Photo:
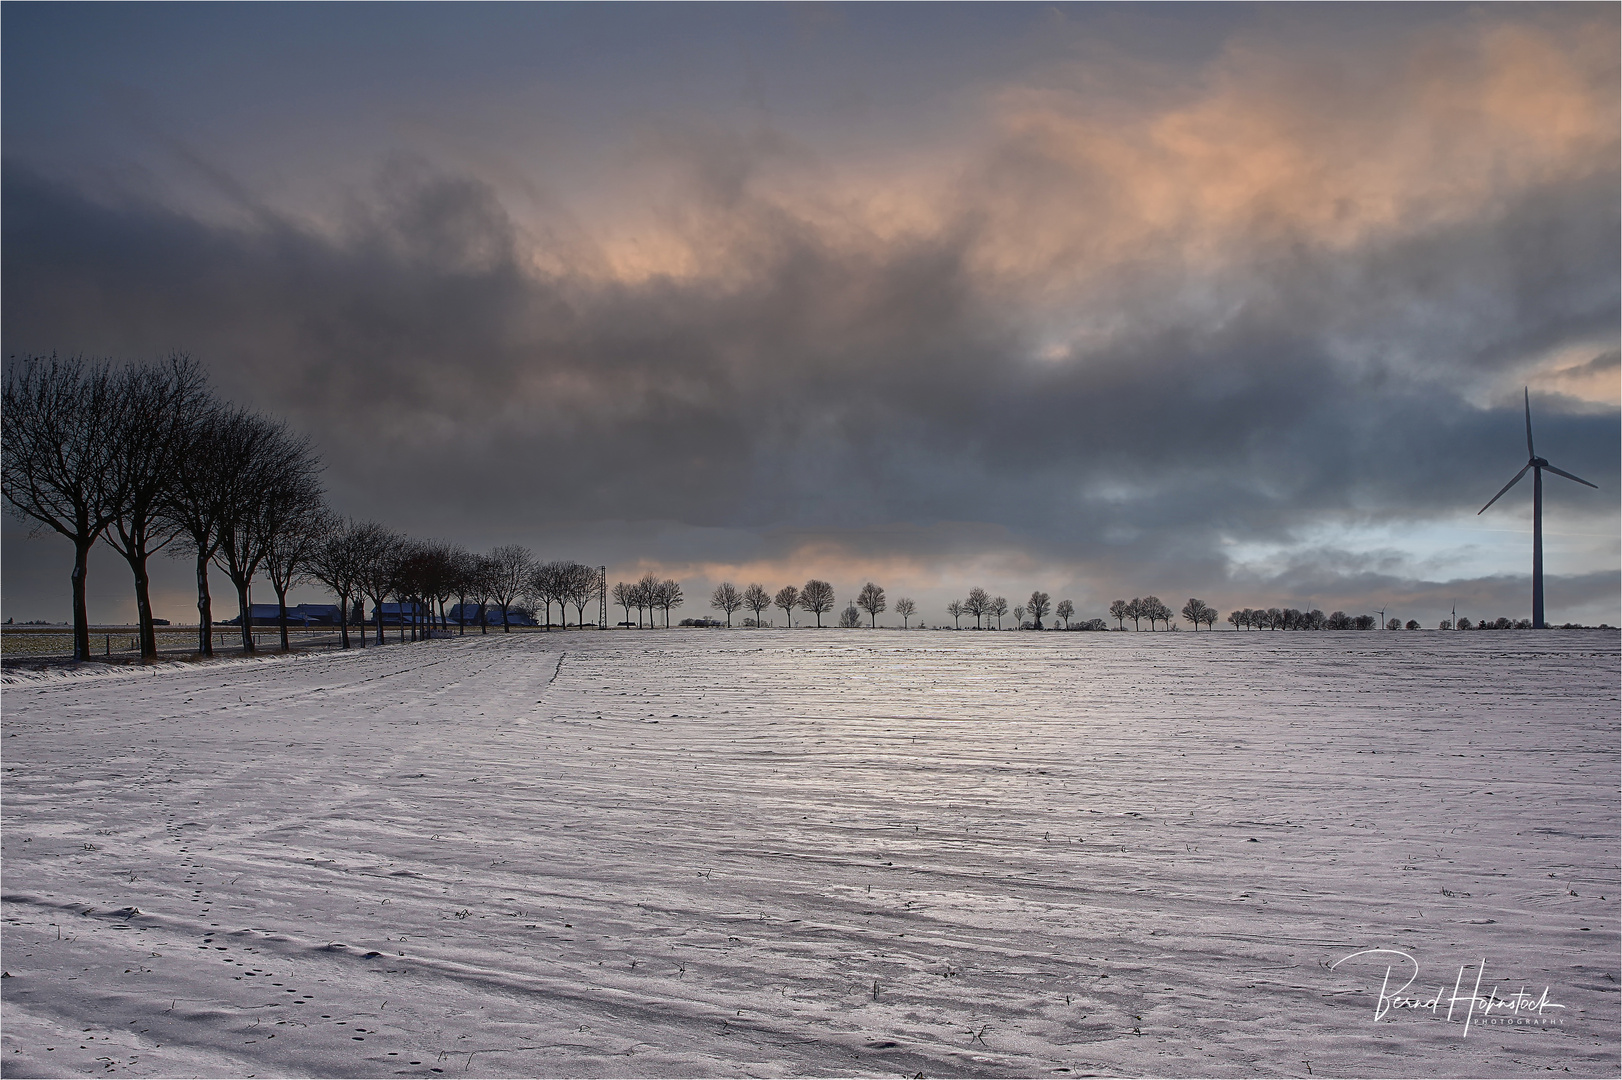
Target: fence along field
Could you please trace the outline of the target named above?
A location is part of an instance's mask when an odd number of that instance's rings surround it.
[[[0,635],[0,656],[7,661],[35,658],[58,660],[71,658],[73,652],[72,627],[54,627],[5,628]],[[140,658],[139,628],[135,625],[108,625],[89,627],[92,657],[134,659]],[[176,659],[197,655],[199,639],[196,626],[158,628],[155,635],[159,655]],[[290,640],[295,650],[338,647],[339,642],[336,629],[307,630],[298,629],[289,631]],[[234,626],[215,629],[215,649],[222,654],[240,646],[240,633]],[[255,628],[256,644],[263,649],[279,646],[279,631],[274,627]]]

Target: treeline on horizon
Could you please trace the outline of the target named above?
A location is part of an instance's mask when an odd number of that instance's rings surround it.
[[[255,652],[250,586],[261,575],[276,593],[282,649],[289,648],[286,594],[297,585],[318,581],[333,594],[343,646],[349,648],[351,616],[367,598],[375,604],[377,640],[383,641],[383,605],[392,599],[412,615],[412,638],[427,630],[436,603],[440,627],[448,625],[444,605],[451,598],[480,605],[499,604],[504,625],[520,596],[550,605],[575,605],[578,619],[600,593],[599,571],[575,562],[536,563],[524,548],[512,544],[475,555],[445,542],[414,540],[375,522],[346,519],[330,510],[319,479],[322,468],[307,437],[292,434],[283,422],[218,399],[197,362],[179,352],[160,362],[118,365],[76,357],[30,356],[7,364],[1,408],[4,466],[0,484],[9,511],[34,525],[53,529],[73,543],[75,555],[71,576],[75,661],[89,657],[86,585],[89,551],[101,540],[125,558],[133,575],[142,658],[157,658],[148,563],[159,552],[192,559],[197,573],[199,653],[213,655],[213,604],[208,577],[211,566],[223,570],[236,589],[243,649]]]
[[[449,632],[446,604],[455,598],[458,631],[465,633],[471,606],[486,633],[492,605],[509,632],[515,615],[539,607],[549,628],[554,603],[566,628],[568,607],[582,627],[588,605],[611,601],[640,627],[686,602],[680,582],[650,574],[607,590],[603,569],[572,561],[540,562],[522,545],[503,545],[478,554],[446,542],[412,539],[375,522],[343,518],[327,505],[310,439],[290,432],[284,422],[222,400],[209,388],[203,368],[182,352],[158,362],[116,365],[109,361],[32,355],[7,364],[3,403],[3,498],[14,516],[60,533],[74,545],[72,591],[74,660],[89,657],[86,582],[89,552],[100,540],[123,556],[133,575],[142,659],[158,656],[147,562],[157,553],[191,558],[196,571],[199,653],[214,655],[210,567],[223,571],[236,590],[242,648],[254,652],[251,585],[262,576],[276,592],[282,650],[289,647],[286,596],[295,585],[319,582],[333,595],[342,645],[350,648],[351,625],[364,629],[364,600],[373,601],[377,642],[384,639],[384,604],[400,604],[402,638],[409,614],[411,638]],[[1016,628],[1042,630],[1051,611],[1066,630],[1111,630],[1102,617],[1073,622],[1077,607],[1037,589],[1019,606],[978,587],[944,607],[958,629],[967,616],[984,630],[1012,615]],[[838,604],[832,584],[813,579],[771,593],[761,584],[720,583],[710,597],[728,627],[737,611],[752,610],[757,628],[767,610],[804,611],[820,626]],[[1312,630],[1372,629],[1380,624],[1371,615],[1243,608],[1226,616],[1235,629]],[[1113,601],[1107,610],[1122,631],[1126,620],[1173,629],[1176,613],[1154,596]],[[890,609],[883,588],[869,581],[835,618],[838,627],[876,626],[878,614]],[[1195,628],[1213,629],[1219,613],[1192,597],[1179,613]],[[900,597],[892,608],[907,630],[918,609],[913,598]],[[1529,628],[1530,622],[1501,619],[1478,628]]]

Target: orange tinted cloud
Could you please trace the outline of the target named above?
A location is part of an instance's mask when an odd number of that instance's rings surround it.
[[[987,227],[978,262],[990,275],[1018,280],[1057,273],[1082,280],[1151,256],[1210,270],[1271,240],[1348,248],[1390,231],[1414,229],[1475,215],[1530,187],[1614,169],[1618,147],[1616,27],[1600,25],[1560,41],[1544,30],[1504,23],[1460,36],[1421,39],[1395,57],[1234,45],[1204,77],[1205,92],[1183,102],[1138,115],[1097,108],[1087,94],[1030,86],[1004,91],[1001,119],[1007,134],[986,176]]]
[[[1063,72],[994,90],[957,145],[896,149],[880,161],[830,161],[781,137],[740,138],[703,130],[638,151],[639,179],[622,187],[593,216],[594,257],[575,262],[574,270],[628,284],[666,277],[742,287],[786,234],[855,256],[962,230],[974,234],[972,265],[989,286],[1011,285],[1061,293],[1148,260],[1208,272],[1267,243],[1302,243],[1343,249],[1395,231],[1417,229],[1478,214],[1530,187],[1613,169],[1618,150],[1617,57],[1613,20],[1563,32],[1509,21],[1420,36],[1397,50],[1282,48],[1275,43],[1235,41],[1186,93],[1142,108],[1120,104],[1125,88],[1101,99],[1096,85],[1072,90]]]

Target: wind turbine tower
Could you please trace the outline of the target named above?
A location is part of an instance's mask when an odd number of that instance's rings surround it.
[[[1523,389],[1525,406],[1526,433],[1529,462],[1478,512],[1478,516],[1507,492],[1530,470],[1534,473],[1533,502],[1533,571],[1532,622],[1535,629],[1545,629],[1544,610],[1543,553],[1541,514],[1542,510],[1542,471],[1546,470],[1589,487],[1598,489],[1596,485],[1555,467],[1545,459],[1537,456],[1534,449],[1529,404],[1529,389]]]

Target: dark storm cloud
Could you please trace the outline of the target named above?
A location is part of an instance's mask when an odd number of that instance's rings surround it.
[[[1360,88],[1313,89],[1290,112],[1235,76],[1164,114],[1103,121],[1061,94],[1010,94],[1002,132],[928,195],[902,188],[899,210],[825,212],[832,202],[793,194],[822,175],[814,153],[765,127],[746,134],[703,123],[668,126],[626,159],[660,185],[638,227],[610,219],[526,214],[479,172],[400,155],[338,215],[316,224],[228,184],[238,215],[206,218],[149,198],[103,195],[8,159],[3,189],[6,350],[149,356],[182,347],[205,360],[225,394],[286,415],[319,440],[336,504],[415,532],[466,540],[562,538],[665,564],[785,566],[813,554],[841,567],[1001,564],[1071,574],[1079,589],[1113,577],[1214,592],[1213,581],[1341,598],[1366,588],[1427,590],[1416,571],[1340,564],[1310,546],[1328,523],[1431,522],[1475,511],[1522,462],[1517,378],[1533,380],[1540,453],[1602,486],[1576,514],[1616,513],[1618,410],[1589,386],[1614,371],[1619,279],[1616,143],[1580,81],[1561,89],[1562,135],[1542,137],[1540,164],[1477,177],[1475,150],[1522,121],[1492,90],[1499,70],[1546,71],[1548,49],[1521,33],[1448,63],[1491,104],[1459,121],[1450,102],[1427,122],[1466,129],[1465,152],[1420,164],[1379,150],[1383,122],[1408,113],[1389,102],[1358,113]],[[1232,563],[1232,544],[1306,544],[1269,585]]]
[[[729,289],[672,280],[599,284],[526,274],[519,266],[513,227],[489,190],[470,178],[393,176],[369,210],[329,236],[271,217],[256,229],[215,228],[148,205],[100,206],[13,168],[5,180],[8,346],[28,350],[59,346],[132,356],[185,346],[209,361],[221,385],[318,431],[342,482],[397,500],[425,491],[458,513],[525,519],[626,517],[744,525],[991,519],[1016,527],[1273,530],[1326,508],[1398,513],[1465,506],[1515,458],[1515,418],[1469,405],[1444,380],[1381,356],[1382,348],[1433,352],[1462,377],[1616,323],[1616,212],[1608,183],[1539,194],[1497,216],[1333,260],[1308,254],[1256,261],[1237,307],[1213,327],[1195,312],[1145,296],[1107,352],[1074,362],[1036,363],[1017,321],[978,296],[964,261],[967,238],[952,237],[861,256],[834,250],[793,221],[758,239],[748,284]],[[1540,402],[1546,434],[1601,481],[1615,478],[1615,416],[1567,414]],[[1471,256],[1530,248],[1541,256],[1535,268]],[[1335,356],[1337,336],[1370,352],[1365,362]]]
[[[367,514],[425,497],[440,512],[534,528],[555,519],[657,519],[747,527],[987,520],[1036,535],[1062,529],[1073,552],[1123,529],[1139,552],[1194,557],[1213,532],[1275,536],[1327,509],[1420,515],[1463,507],[1492,491],[1517,454],[1517,417],[1468,405],[1443,381],[1378,357],[1381,340],[1451,352],[1444,364],[1489,369],[1507,349],[1544,349],[1617,320],[1615,210],[1603,183],[1437,234],[1362,253],[1354,265],[1303,256],[1253,267],[1246,300],[1217,327],[1147,297],[1109,353],[1074,363],[1033,363],[1020,328],[977,295],[964,264],[965,241],[949,239],[866,257],[832,250],[792,222],[768,238],[748,284],[732,291],[675,281],[593,284],[528,275],[518,266],[513,228],[489,191],[468,178],[396,177],[366,215],[330,237],[273,218],[254,230],[211,227],[147,205],[100,206],[13,168],[5,179],[8,345],[145,356],[183,346],[205,357],[226,390],[290,415],[322,440],[336,485]],[[1562,412],[1555,400],[1539,404],[1548,450],[1614,492],[1617,452],[1615,415]],[[1535,237],[1545,256],[1542,273],[1439,257],[1438,251],[1521,248]],[[1366,364],[1338,360],[1328,339],[1344,332],[1375,354]],[[1433,325],[1465,317],[1467,333]],[[1476,297],[1461,310],[1445,294]]]

